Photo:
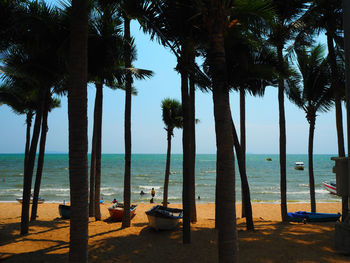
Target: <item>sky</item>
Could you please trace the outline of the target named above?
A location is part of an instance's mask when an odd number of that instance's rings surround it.
[[[131,29],[137,49],[137,59],[134,63],[135,67],[154,71],[154,76],[147,80],[133,82],[139,94],[132,97],[132,153],[166,153],[167,143],[161,109],[161,101],[167,97],[181,101],[180,76],[174,69],[176,65],[176,58],[169,50],[155,42],[151,42],[148,36],[142,33],[137,22],[132,22]],[[246,96],[246,141],[247,153],[262,154],[279,154],[279,129],[277,88],[267,87],[264,97]],[[125,92],[111,90],[105,86],[104,91],[103,112],[102,153],[124,153],[124,110]],[[204,154],[216,154],[215,129],[213,111],[212,94],[196,90],[196,118],[201,121],[196,125],[196,135],[197,153]],[[2,124],[0,131],[0,153],[23,153],[25,144],[25,115],[15,115],[8,106],[2,105],[0,109],[0,120]],[[305,117],[305,113],[285,98],[287,142],[287,154],[306,154],[308,150],[308,124]],[[68,153],[68,130],[67,97],[61,97],[61,107],[52,111],[49,115],[46,153]],[[334,109],[326,113],[321,113],[317,116],[314,143],[314,154],[337,154],[337,141]],[[91,150],[91,144],[95,86],[88,84],[88,121],[89,153]],[[239,134],[239,94],[231,91],[230,96],[231,111],[237,130]],[[182,131],[176,128],[172,142],[172,153],[182,153]],[[343,106],[343,117],[346,112]],[[344,119],[344,127],[347,127]]]

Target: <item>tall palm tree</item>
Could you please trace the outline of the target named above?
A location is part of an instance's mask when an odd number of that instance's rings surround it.
[[[71,204],[70,231],[70,239],[69,262],[88,262],[88,171],[87,148],[88,144],[87,131],[87,50],[88,28],[88,0],[72,0],[71,40],[70,44],[69,57],[68,102],[69,132],[69,164],[70,182]]]
[[[280,165],[280,180],[281,202],[281,213],[282,221],[285,222],[288,220],[287,215],[287,185],[286,180],[287,176],[286,171],[286,127],[284,103],[284,92],[285,94],[284,75],[287,61],[284,57],[283,53],[286,43],[290,40],[292,40],[299,30],[299,24],[297,20],[307,7],[306,3],[309,2],[304,0],[293,0],[289,1],[279,0],[271,0],[276,13],[275,22],[272,26],[270,38],[269,40],[276,49],[278,62],[278,68],[280,69],[280,73],[278,77],[278,91],[279,113],[279,117],[280,139],[279,143]]]
[[[338,144],[338,153],[339,157],[345,157],[345,151],[343,129],[343,122],[341,102],[341,98],[344,93],[344,81],[342,81],[342,73],[341,67],[338,67],[337,57],[337,46],[343,46],[343,19],[342,0],[336,0],[327,1],[323,0],[314,0],[312,3],[307,13],[304,18],[307,33],[312,35],[313,33],[320,34],[323,30],[326,34],[328,53],[328,60],[330,65],[331,73],[332,87],[334,94],[336,121]],[[347,214],[348,198],[347,196],[342,196],[342,205],[343,207],[342,212],[343,216],[342,219],[345,219]]]
[[[315,187],[313,165],[313,146],[314,134],[317,112],[326,112],[333,106],[332,97],[332,93],[330,81],[330,69],[327,60],[324,56],[324,49],[321,45],[313,46],[310,50],[302,49],[297,51],[297,64],[302,77],[302,85],[299,89],[295,88],[290,91],[289,96],[292,101],[299,107],[304,110],[309,126],[308,160],[309,172],[310,200],[311,198],[311,212],[316,212]]]
[[[197,35],[195,32],[197,30],[195,24],[199,24],[195,9],[196,1],[165,1],[152,1],[151,5],[147,6],[145,13],[140,22],[143,27],[144,31],[151,34],[151,40],[156,36],[162,44],[170,49],[176,57],[178,63],[176,69],[181,74],[181,90],[183,113],[183,204],[184,212],[183,243],[190,243],[190,222],[196,222],[195,189],[195,113],[195,86],[199,86],[199,79],[203,79],[204,74],[201,72],[195,62]]]
[[[164,183],[163,202],[163,206],[167,207],[168,199],[168,189],[170,169],[171,151],[171,140],[173,133],[174,128],[182,128],[183,124],[182,117],[182,108],[181,103],[174,99],[167,98],[162,101],[162,118],[164,123],[166,127],[164,128],[167,132],[167,142],[168,140],[167,149],[167,156],[166,161],[165,178]]]
[[[237,256],[238,252],[237,245],[236,215],[235,204],[235,176],[234,165],[233,142],[231,116],[229,101],[229,92],[227,70],[225,55],[224,36],[227,26],[227,16],[230,12],[233,6],[233,1],[204,1],[201,7],[203,16],[204,24],[208,39],[208,58],[209,74],[212,80],[215,126],[216,134],[217,156],[217,167],[216,171],[217,175],[216,196],[216,217],[219,235],[218,243],[219,253],[219,262],[237,262]]]
[[[242,216],[247,216],[247,229],[253,229],[252,211],[251,207],[248,181],[246,175],[245,152],[246,145],[245,134],[245,93],[248,92],[253,95],[263,96],[265,87],[272,84],[274,77],[274,73],[276,61],[273,52],[263,42],[258,33],[252,33],[246,28],[250,25],[244,27],[244,20],[242,19],[238,25],[231,27],[225,38],[225,46],[226,58],[229,75],[229,82],[232,88],[239,91],[240,97],[240,133],[241,139],[239,143],[235,128],[233,126],[233,133],[236,152],[241,179],[242,191]],[[240,52],[235,52],[235,50],[240,50]],[[264,20],[259,23],[264,23]]]
[[[27,234],[29,225],[29,206],[31,189],[33,172],[36,155],[36,150],[40,132],[40,128],[44,111],[45,101],[47,101],[49,96],[51,87],[58,85],[62,76],[62,65],[57,51],[62,42],[61,30],[56,20],[60,17],[58,10],[47,5],[43,2],[28,2],[26,8],[26,13],[22,15],[21,20],[18,20],[17,27],[23,31],[22,35],[15,40],[10,47],[4,60],[7,68],[7,74],[12,78],[20,78],[23,83],[28,83],[27,87],[37,93],[38,102],[35,108],[36,114],[32,140],[29,149],[28,157],[26,157],[24,172],[23,197],[21,219],[21,234]]]
[[[114,85],[114,75],[120,65],[122,41],[121,34],[121,21],[117,13],[117,4],[113,2],[100,1],[96,1],[91,17],[90,21],[89,50],[88,54],[90,63],[88,67],[89,81],[95,83],[96,89],[92,146],[91,155],[90,178],[90,192],[89,215],[94,216],[96,220],[101,220],[100,203],[101,160],[102,122],[103,92],[103,85],[106,84],[108,86]]]

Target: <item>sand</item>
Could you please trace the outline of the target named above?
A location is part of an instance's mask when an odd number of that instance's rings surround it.
[[[121,229],[121,222],[111,222],[107,208],[111,204],[103,204],[101,208],[102,214],[102,221],[96,221],[91,217],[89,224],[89,262],[150,262],[154,263],[163,262],[217,262],[217,232],[214,228],[214,204],[197,204],[198,223],[192,225],[191,244],[182,245],[181,224],[178,229],[171,231],[155,231],[149,227],[147,217],[144,212],[151,208],[154,204],[139,204],[130,228]],[[280,210],[280,204],[253,204],[253,213],[255,225],[255,231],[245,231],[245,219],[239,218],[241,207],[237,204],[237,221],[239,241],[239,262],[350,262],[350,258],[336,253],[334,249],[334,223],[281,223]],[[69,220],[60,219],[58,211],[58,204],[46,203],[39,205],[37,221],[30,224],[29,234],[25,236],[19,236],[21,204],[17,203],[0,203],[0,261],[11,262],[67,262],[69,247]],[[341,213],[341,203],[324,203],[316,205],[318,212]],[[288,204],[288,211],[310,210],[309,204]],[[182,207],[179,205],[172,205],[172,207]]]

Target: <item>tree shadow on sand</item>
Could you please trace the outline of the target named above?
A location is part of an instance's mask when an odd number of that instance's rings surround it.
[[[286,223],[266,221],[259,219],[255,221],[255,231],[239,231],[239,240],[240,258],[241,262],[330,262],[349,262],[350,258],[336,253],[334,249],[334,234],[335,222],[319,223]],[[239,224],[237,229],[243,229],[245,225]]]
[[[122,229],[117,223],[113,229],[98,231],[94,234],[90,234],[89,247],[89,262],[133,262],[137,263],[172,262],[180,263],[217,262],[217,232],[214,228],[192,225],[191,244],[182,245],[182,226],[172,231],[156,231],[143,223],[132,224],[132,228],[137,228],[141,231],[131,231],[132,229]],[[240,262],[274,262],[349,262],[350,258],[334,253],[334,223],[313,223],[308,224],[275,222],[255,219],[255,231],[245,231],[245,225],[242,220],[238,221],[239,251]],[[41,231],[52,231],[52,238],[47,240],[40,239],[39,234],[28,235],[22,240],[32,242],[35,247],[36,242],[47,242],[47,246],[32,252],[0,255],[0,261],[2,258],[6,262],[67,262],[69,241],[55,240],[54,230],[67,227],[59,221],[37,223],[49,228]],[[7,241],[17,242],[16,236],[8,234]],[[18,223],[9,227],[19,227]]]

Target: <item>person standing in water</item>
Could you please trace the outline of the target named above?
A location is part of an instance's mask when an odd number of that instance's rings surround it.
[[[155,195],[155,191],[153,187],[151,191],[152,199]]]

